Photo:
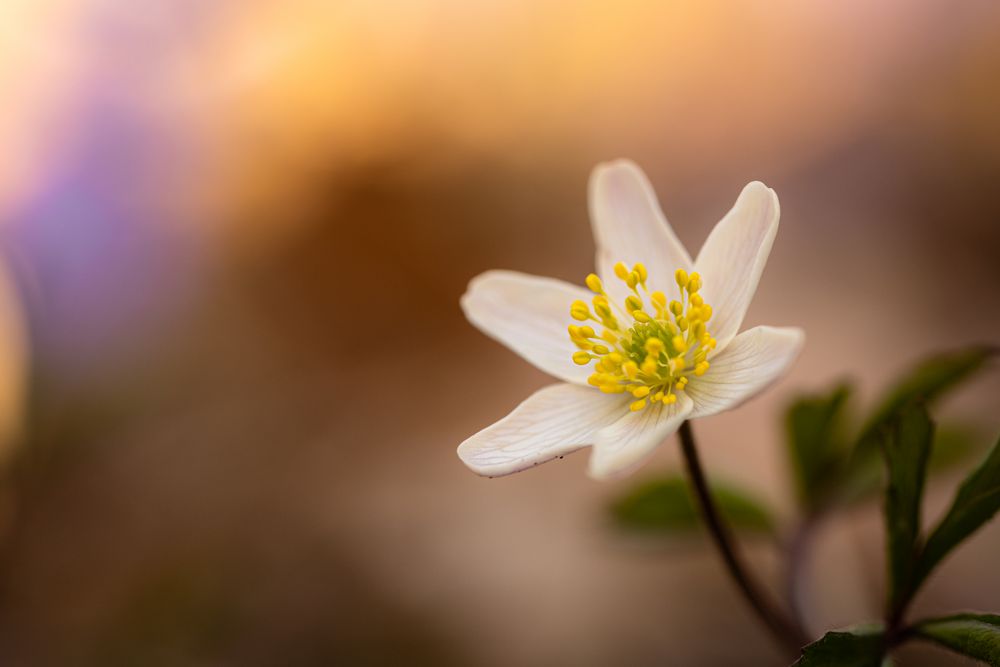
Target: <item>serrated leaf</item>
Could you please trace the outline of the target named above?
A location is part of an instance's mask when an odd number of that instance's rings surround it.
[[[914,578],[914,568],[920,534],[921,501],[933,436],[933,426],[925,408],[917,404],[901,409],[898,417],[880,431],[888,474],[888,482],[886,490],[885,511],[889,574],[889,596],[891,609],[896,609],[899,603],[909,595]]]
[[[915,632],[917,636],[933,641],[958,653],[984,662],[995,667],[1000,667],[1000,615],[964,613],[945,617],[927,620],[915,625]]]
[[[795,476],[797,494],[800,502],[806,509],[813,510],[822,503],[844,462],[845,446],[841,432],[842,413],[851,391],[847,385],[840,385],[827,394],[800,397],[791,404],[785,414],[788,453]]]
[[[674,533],[691,533],[701,527],[701,517],[686,480],[679,475],[670,475],[644,482],[635,487],[612,504],[611,512],[617,523],[626,528],[651,532]],[[747,493],[733,486],[716,482],[711,482],[712,492],[721,513],[735,529],[761,533],[774,533],[774,523],[769,512],[764,505]]]
[[[982,464],[967,477],[958,490],[949,510],[927,540],[918,560],[915,578],[916,585],[923,581],[940,561],[954,548],[991,519],[1000,509],[1000,440],[991,450]]]
[[[821,638],[803,648],[801,656],[792,667],[880,667],[883,663],[883,634],[880,624],[856,627],[841,631],[828,632]]]

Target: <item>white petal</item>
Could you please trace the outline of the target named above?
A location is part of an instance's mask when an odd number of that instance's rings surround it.
[[[593,442],[594,433],[611,423],[623,413],[628,411],[628,401],[620,396],[607,395],[592,387],[581,387],[569,384],[559,384],[544,388],[536,392],[501,420],[466,440],[458,448],[458,455],[467,466],[480,475],[497,476],[514,473],[576,450]]]
[[[780,328],[761,326],[744,332],[735,337],[727,348],[712,360],[709,370],[701,377],[691,376],[686,392],[693,399],[695,406],[690,418],[709,416],[736,407],[762,390],[783,375],[797,357],[804,342],[804,332],[797,328]]]
[[[637,412],[629,412],[597,433],[589,464],[589,474],[596,479],[601,479],[625,475],[640,466],[663,440],[676,431],[692,410],[692,400],[679,391],[677,402],[669,406],[661,403]]]
[[[703,246],[695,262],[696,270],[701,274],[704,286],[702,292],[705,301],[713,307],[713,317],[709,329],[718,342],[717,350],[721,352],[737,333],[754,294],[769,255],[778,227],[780,211],[777,195],[760,182],[752,182],[744,188],[732,210],[716,225]]]
[[[586,289],[558,280],[509,271],[490,271],[473,278],[461,300],[461,305],[468,319],[485,334],[502,343],[542,370],[560,379],[577,384],[586,384],[587,377],[593,372],[592,368],[575,364],[571,359],[576,349],[568,337],[567,326],[574,323],[568,312],[574,300],[581,299],[589,303],[593,295]]]
[[[676,288],[673,281],[674,270],[681,268],[690,271],[692,264],[690,257],[665,218],[658,204],[652,187],[643,172],[633,162],[621,160],[597,166],[592,173],[589,189],[590,214],[597,247],[597,269],[611,293],[624,299],[622,283],[614,277],[613,266],[620,260],[630,267],[637,262],[643,262],[650,273],[651,284],[670,295]]]

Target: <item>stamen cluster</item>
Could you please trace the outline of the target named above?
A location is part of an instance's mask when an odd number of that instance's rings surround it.
[[[676,392],[683,391],[689,382],[689,375],[701,376],[709,369],[708,352],[717,346],[707,328],[713,310],[699,294],[702,284],[700,274],[677,269],[675,279],[680,291],[680,300],[668,301],[664,292],[647,290],[648,271],[642,263],[636,263],[631,270],[619,261],[614,268],[615,276],[627,286],[630,293],[622,304],[613,302],[597,274],[589,274],[585,283],[594,294],[592,306],[581,300],[574,301],[570,309],[571,317],[580,322],[593,321],[602,327],[600,334],[589,324],[569,325],[569,337],[579,350],[573,354],[574,362],[583,366],[595,361],[594,372],[587,380],[590,384],[609,394],[630,392],[636,400],[630,404],[630,410],[637,411],[661,402],[668,405],[677,402]]]

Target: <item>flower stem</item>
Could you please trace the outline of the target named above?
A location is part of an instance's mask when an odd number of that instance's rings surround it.
[[[786,600],[792,617],[796,619],[800,625],[804,622],[806,605],[804,601],[805,595],[803,588],[804,572],[812,544],[813,537],[819,523],[822,519],[822,513],[811,513],[802,520],[793,532],[791,537],[786,546],[786,563],[785,590]]]
[[[787,647],[797,655],[801,647],[808,643],[809,639],[802,627],[788,616],[773,601],[745,567],[737,550],[730,531],[718,510],[707,483],[697,451],[690,421],[681,424],[679,432],[683,454],[688,474],[704,519],[729,573],[746,600],[778,641]]]

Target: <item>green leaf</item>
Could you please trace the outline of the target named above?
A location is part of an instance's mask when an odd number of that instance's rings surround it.
[[[998,441],[980,466],[970,474],[960,487],[947,513],[929,537],[920,555],[917,566],[915,584],[919,584],[950,551],[992,518],[1000,509],[1000,441]]]
[[[881,430],[883,447],[888,473],[885,508],[890,590],[889,595],[891,608],[895,609],[910,593],[914,577],[914,567],[920,532],[920,517],[922,494],[933,436],[933,426],[925,408],[919,405],[913,405],[902,409],[896,419]]]
[[[795,476],[797,493],[802,506],[810,510],[816,509],[824,501],[844,462],[845,446],[841,431],[844,407],[851,392],[850,386],[840,385],[828,393],[801,397],[794,401],[786,411],[786,426],[788,453]]]
[[[982,455],[986,449],[983,445],[985,439],[981,429],[966,423],[939,423],[935,431],[935,438],[929,466],[929,471],[931,475],[951,470],[960,466]]]
[[[1000,615],[964,613],[951,616],[927,620],[915,625],[915,631],[917,636],[931,640],[961,654],[984,662],[995,667],[1000,667]]]
[[[611,512],[617,523],[626,528],[651,532],[674,533],[689,533],[701,528],[701,517],[686,480],[679,475],[669,475],[661,478],[647,481],[635,487],[612,504]],[[714,482],[711,484],[712,492],[722,514],[734,528],[751,532],[774,533],[774,522],[765,506],[748,494],[733,486]]]
[[[804,647],[800,658],[794,663],[794,667],[881,667],[884,649],[882,627],[878,624],[851,628],[841,631],[828,632],[820,639]]]
[[[977,440],[981,438],[975,429],[962,425],[938,425],[935,430],[934,441],[928,467],[929,476],[945,472],[982,453],[985,449]],[[851,470],[850,474],[831,480],[831,493],[836,491],[838,501],[843,504],[863,503],[882,491],[884,462],[878,457],[870,457],[863,466],[858,466]],[[839,484],[839,488],[833,489],[833,485]]]
[[[894,414],[901,408],[913,402],[929,403],[974,374],[992,356],[998,351],[994,346],[977,345],[932,356],[919,363],[896,382],[887,393],[863,430],[862,439],[875,431],[883,424],[892,419]]]
[[[970,377],[984,365],[988,359],[997,353],[997,348],[984,345],[974,345],[963,349],[940,353],[925,359],[909,370],[891,386],[861,431],[851,459],[849,478],[860,478],[860,483],[849,482],[849,486],[864,488],[871,479],[872,462],[878,449],[879,431],[901,408],[912,403],[922,403],[929,404]]]
[[[914,402],[931,403],[981,369],[989,358],[997,353],[997,348],[983,345],[977,345],[961,349],[937,354],[927,358],[906,372],[889,388],[861,431],[854,448],[844,479],[839,499],[848,503],[862,499],[871,491],[878,480],[877,455],[880,441],[879,431],[890,422],[901,408]]]

